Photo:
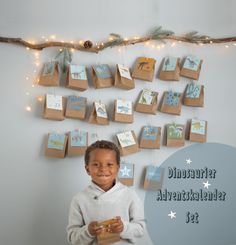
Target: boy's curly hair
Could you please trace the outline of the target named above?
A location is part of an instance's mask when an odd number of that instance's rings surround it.
[[[95,142],[88,147],[85,153],[85,154],[84,158],[86,166],[89,163],[90,153],[96,149],[106,149],[115,151],[116,155],[116,160],[118,165],[120,165],[120,152],[117,146],[112,142],[104,140],[100,140]]]

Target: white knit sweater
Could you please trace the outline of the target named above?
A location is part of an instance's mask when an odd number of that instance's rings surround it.
[[[93,221],[102,221],[120,216],[124,226],[124,230],[120,233],[121,240],[113,244],[117,245],[134,243],[137,238],[143,236],[145,227],[144,210],[142,202],[134,191],[126,186],[117,181],[116,183],[111,189],[106,192],[92,182],[85,190],[78,194],[72,199],[69,216],[69,223],[67,229],[68,241],[75,245],[79,244],[84,245],[93,245],[97,244],[96,237],[90,235],[88,229],[89,223]]]

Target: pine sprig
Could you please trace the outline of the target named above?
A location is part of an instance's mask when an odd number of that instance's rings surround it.
[[[174,35],[174,32],[169,30],[163,30],[161,26],[160,26],[156,28],[152,31],[151,32],[149,35],[150,37],[150,39],[163,41],[163,39],[167,39],[166,38],[171,36]]]
[[[194,31],[190,32],[186,34],[185,35],[186,40],[187,40],[192,43],[200,43],[210,39],[210,37],[205,35],[198,35],[198,32],[197,31]]]
[[[72,60],[72,52],[67,48],[62,49],[57,55],[56,54],[55,60],[58,62],[60,67],[63,72],[64,73],[65,73],[68,67]]]
[[[112,47],[117,46],[123,43],[123,39],[121,35],[113,33],[111,33],[109,39],[109,41],[104,44],[103,49],[107,48],[108,47]]]

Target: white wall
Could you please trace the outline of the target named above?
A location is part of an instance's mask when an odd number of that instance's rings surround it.
[[[128,46],[120,54],[117,48],[105,50],[99,54],[94,54],[78,52],[74,53],[73,62],[90,66],[96,63],[108,63],[113,69],[116,63],[123,62],[131,68],[137,56],[147,55],[156,58],[158,67],[162,58],[167,55],[182,57],[188,54],[193,53],[204,60],[200,79],[205,87],[205,106],[202,110],[183,107],[181,117],[159,113],[155,116],[135,113],[135,122],[131,125],[127,125],[111,122],[108,127],[96,126],[84,122],[68,119],[58,122],[42,119],[42,104],[36,101],[37,96],[51,92],[62,95],[80,94],[87,97],[91,108],[92,100],[101,99],[109,105],[111,112],[114,98],[125,98],[135,101],[141,88],[152,88],[162,94],[164,90],[172,88],[182,92],[188,79],[182,78],[180,82],[171,84],[155,79],[152,83],[136,81],[136,88],[131,91],[125,91],[114,88],[99,90],[95,90],[90,83],[89,89],[83,93],[62,88],[31,87],[34,77],[39,71],[34,72],[35,51],[28,51],[24,48],[0,43],[1,91],[0,101],[1,107],[1,146],[0,153],[1,157],[0,186],[1,199],[0,212],[0,243],[6,245],[59,245],[66,244],[66,235],[65,231],[70,200],[75,193],[83,189],[90,181],[83,168],[83,158],[49,159],[45,158],[43,154],[45,134],[53,130],[64,132],[80,127],[93,133],[97,132],[100,138],[113,140],[116,133],[124,129],[133,129],[138,135],[142,126],[148,124],[152,124],[163,127],[167,123],[174,121],[184,123],[194,116],[207,120],[209,124],[208,142],[218,142],[236,146],[235,133],[236,116],[234,112],[236,83],[235,84],[236,47],[231,44],[229,49],[221,45],[205,46],[201,47],[187,44],[178,44],[172,49],[169,42],[164,49],[158,50],[142,45]],[[138,1],[133,0],[119,1],[110,0],[70,1],[32,1],[1,0],[0,17],[0,35],[29,39],[41,40],[42,35],[48,37],[54,33],[58,40],[75,41],[82,39],[89,39],[95,42],[102,40],[111,32],[118,33],[125,37],[131,37],[144,34],[152,28],[159,25],[181,34],[194,30],[213,36],[224,36],[235,35],[236,18],[235,14],[236,2],[232,0],[210,0],[206,1],[181,0],[177,1],[155,0]],[[151,163],[159,165],[169,156],[178,149],[172,149],[163,146],[160,150],[143,150],[139,153],[125,157],[124,160],[135,163],[135,189],[142,199],[146,195],[141,186],[144,166]],[[59,49],[51,48],[40,52],[40,63],[48,61],[56,55]],[[139,244],[151,244],[150,238],[146,237]],[[32,112],[26,112],[25,108],[28,104],[32,105]],[[26,81],[26,75],[31,79]]]

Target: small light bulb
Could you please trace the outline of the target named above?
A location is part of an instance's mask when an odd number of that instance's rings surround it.
[[[225,48],[229,48],[229,46],[227,45],[225,45]]]
[[[71,41],[69,42],[72,44],[75,42]]]
[[[171,45],[171,47],[174,47],[176,44],[174,41]]]
[[[119,47],[118,52],[122,53],[121,52],[121,49]]]
[[[48,40],[50,39],[46,39],[46,42],[50,41]]]
[[[32,108],[30,106],[26,106],[25,109],[26,111],[31,112]]]
[[[235,46],[236,46],[236,43],[232,44]]]
[[[80,46],[81,45],[84,43],[81,39],[79,42]]]
[[[28,92],[26,92],[27,97],[30,93]]]
[[[32,88],[36,87],[34,86],[36,85],[32,84]]]
[[[43,99],[40,95],[38,98],[39,103],[40,101],[41,103]]]
[[[57,37],[55,35],[51,35],[50,37],[51,39],[55,39]]]
[[[31,48],[28,47],[25,49],[29,50]]]
[[[29,80],[29,77],[27,75],[26,80]]]
[[[124,38],[124,41],[128,41],[129,39],[128,38]]]

